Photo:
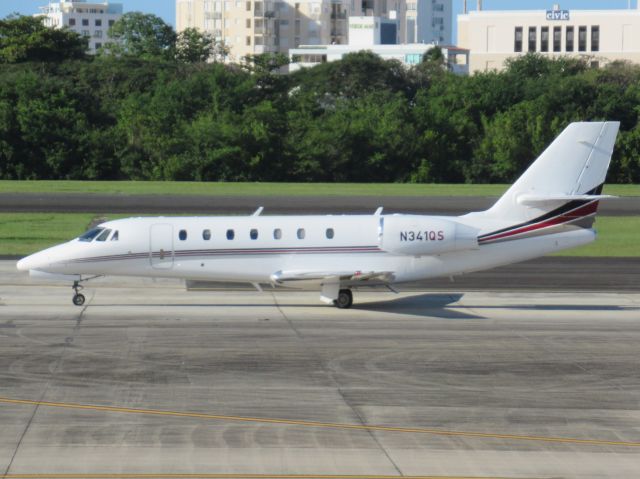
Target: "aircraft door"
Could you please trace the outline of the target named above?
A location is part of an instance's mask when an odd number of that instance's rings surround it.
[[[153,268],[158,269],[169,269],[173,268],[174,259],[173,234],[173,225],[169,224],[155,224],[150,226],[150,261]]]

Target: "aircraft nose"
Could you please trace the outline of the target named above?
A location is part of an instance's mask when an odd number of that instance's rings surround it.
[[[36,253],[22,259],[17,262],[17,269],[21,271],[28,271],[34,269],[38,269],[45,268],[50,263],[47,255],[40,253]]]

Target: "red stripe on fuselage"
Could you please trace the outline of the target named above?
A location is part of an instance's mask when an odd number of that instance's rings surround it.
[[[598,203],[597,200],[550,219],[535,224],[529,225],[495,235],[482,238],[479,242],[483,243],[529,232],[573,221],[597,213]]]

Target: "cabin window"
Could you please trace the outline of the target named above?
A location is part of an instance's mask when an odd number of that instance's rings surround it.
[[[96,241],[100,241],[102,242],[106,241],[109,236],[111,232],[111,230],[109,229],[105,229],[98,237],[97,235]]]
[[[104,230],[104,228],[95,228],[86,232],[78,238],[80,240],[78,241],[90,242]]]
[[[179,238],[181,241],[185,241],[187,238],[187,234],[186,230],[180,230],[179,233]]]
[[[327,228],[326,231],[326,238],[331,239],[335,238],[334,237],[334,232],[333,228]]]
[[[280,240],[282,237],[282,233],[281,229],[277,228],[273,230],[273,238],[277,240]]]
[[[304,239],[305,237],[305,229],[303,228],[299,228],[297,231],[297,238],[300,239]]]
[[[234,230],[232,229],[228,229],[226,233],[226,236],[228,240],[233,240],[235,236]]]
[[[111,241],[118,241],[119,239],[119,232],[117,229],[113,234],[112,238],[111,236]]]
[[[204,231],[203,229],[202,235],[203,239],[207,241],[211,239],[211,232],[209,229],[205,229]]]
[[[250,232],[250,238],[253,240],[257,240],[258,236],[258,230],[256,229],[251,229]]]

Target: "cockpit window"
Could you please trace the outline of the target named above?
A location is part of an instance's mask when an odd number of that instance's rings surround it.
[[[113,234],[111,238],[111,241],[118,241],[119,239],[119,232],[117,229]]]
[[[104,230],[104,228],[94,228],[86,232],[78,238],[79,241],[90,242]]]
[[[97,236],[96,241],[106,241],[109,236],[111,232],[111,230],[109,229],[105,229],[104,231]]]

